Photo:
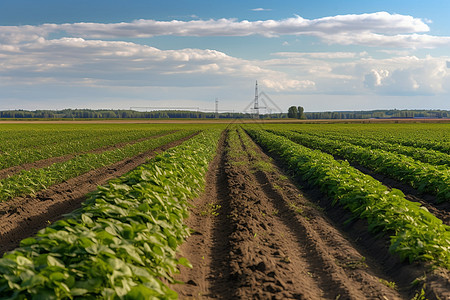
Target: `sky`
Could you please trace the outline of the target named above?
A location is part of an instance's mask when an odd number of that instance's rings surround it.
[[[0,0],[0,110],[19,109],[31,110],[77,108],[114,109],[190,108],[213,112],[217,98],[220,111],[244,111],[253,102],[256,80],[270,111],[286,110],[292,105],[305,107],[305,111],[339,111],[385,109],[450,109],[450,1],[442,0],[337,1],[325,0],[305,1],[301,0],[281,1],[129,0]]]

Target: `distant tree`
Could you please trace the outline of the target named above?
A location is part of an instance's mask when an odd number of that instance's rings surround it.
[[[304,108],[302,106],[298,106],[297,110],[298,110],[297,114],[297,118],[300,119],[305,119],[306,117],[304,113]]]
[[[298,110],[296,106],[291,106],[290,108],[289,106],[288,113],[288,118],[298,118]]]

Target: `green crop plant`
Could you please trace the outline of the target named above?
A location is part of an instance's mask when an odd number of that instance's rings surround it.
[[[354,218],[362,218],[367,220],[369,230],[374,233],[389,232],[391,242],[390,251],[397,254],[402,260],[407,259],[411,262],[417,260],[429,261],[450,269],[450,227],[445,225],[437,218],[429,212],[421,207],[419,203],[407,201],[401,191],[394,189],[390,190],[378,181],[352,167],[345,161],[337,161],[330,155],[317,150],[313,150],[295,143],[284,137],[262,130],[248,129],[249,134],[262,146],[279,157],[284,161],[289,170],[309,184],[317,186],[335,202],[352,212]]]
[[[23,240],[19,248],[4,255],[0,260],[0,299],[175,299],[178,295],[163,282],[174,282],[172,274],[176,272],[179,264],[190,266],[186,259],[176,257],[176,248],[189,233],[189,229],[183,224],[183,219],[188,216],[189,200],[197,197],[203,188],[208,165],[215,155],[220,134],[220,130],[207,130],[188,140],[180,145],[160,154],[146,164],[117,179],[112,180],[90,195],[82,208],[42,230],[35,236]]]
[[[75,177],[92,170],[115,163],[128,157],[132,157],[146,151],[151,150],[166,144],[180,139],[193,133],[193,131],[179,131],[171,134],[133,144],[130,144],[120,148],[100,153],[86,153],[64,162],[56,163],[47,167],[39,169],[33,169],[26,171],[22,171],[15,175],[0,180],[0,201],[4,201],[14,197],[22,195],[33,194],[52,185],[60,183],[68,179]]]
[[[298,132],[326,138],[330,138],[334,140],[342,141],[367,148],[378,149],[401,154],[411,157],[416,160],[435,165],[445,165],[450,166],[450,155],[436,150],[418,147],[406,146],[399,144],[389,143],[383,140],[383,138],[379,139],[372,139],[367,137],[359,136],[337,135],[333,133],[321,132],[310,133],[308,132]]]
[[[295,142],[311,148],[318,149],[346,159],[350,161],[355,162],[376,172],[390,176],[412,186],[420,192],[427,192],[436,195],[440,202],[450,201],[450,171],[447,166],[440,165],[436,166],[414,160],[413,158],[400,154],[393,153],[378,149],[363,148],[363,147],[340,141],[330,138],[326,138],[288,131],[273,131],[274,133],[282,135],[290,139]]]
[[[107,146],[111,146],[122,143],[129,143],[144,138],[149,138],[158,134],[166,134],[174,130],[166,129],[157,130],[153,129],[135,129],[115,128],[113,129],[101,127],[91,127],[87,128],[83,127],[82,128],[57,130],[58,129],[44,130],[43,132],[35,131],[13,131],[6,133],[0,133],[5,139],[3,145],[0,145],[2,153],[0,157],[0,169],[6,168],[58,156],[69,154],[79,154],[101,148]],[[14,132],[14,136],[9,135]]]

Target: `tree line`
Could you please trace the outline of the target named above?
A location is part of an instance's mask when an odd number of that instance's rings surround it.
[[[66,109],[62,110],[38,110],[34,111],[22,110],[12,110],[0,111],[0,118],[9,119],[46,119],[50,118],[59,119],[112,119],[149,118],[162,119],[179,118],[202,119],[214,119],[217,115],[213,112],[190,111],[176,110],[154,111],[145,112],[130,110],[101,110],[79,109]],[[362,111],[338,111],[316,112],[305,112],[303,106],[290,106],[287,113],[282,113],[262,114],[259,118],[266,119],[286,118],[303,119],[361,119],[378,118],[382,119],[395,118],[450,118],[450,111],[446,110],[384,110]],[[251,113],[245,113],[219,113],[218,118],[237,119],[252,118]]]

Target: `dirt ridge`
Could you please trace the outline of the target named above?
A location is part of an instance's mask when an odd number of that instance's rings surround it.
[[[375,261],[367,260],[335,226],[314,203],[310,202],[300,190],[274,165],[268,169],[258,167],[259,158],[255,158],[246,147],[241,136],[240,145],[243,154],[238,159],[230,153],[231,144],[227,140],[211,168],[213,175],[208,174],[205,194],[193,202],[195,206],[187,224],[194,227],[195,232],[182,246],[180,255],[185,256],[193,263],[193,269],[181,268],[181,275],[177,278],[187,283],[173,286],[182,299],[214,298],[231,299],[406,299],[405,294],[400,293],[386,284],[392,280]],[[262,161],[270,164],[270,160],[260,149],[256,148],[257,155],[263,157]],[[204,210],[210,203],[221,206],[213,211]]]

